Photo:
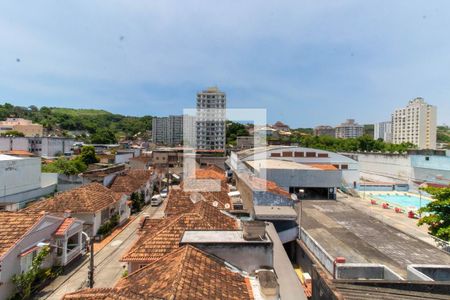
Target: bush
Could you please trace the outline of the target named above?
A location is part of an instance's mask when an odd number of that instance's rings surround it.
[[[102,235],[109,235],[114,228],[119,224],[119,220],[120,218],[118,214],[114,214],[110,219],[100,226],[97,232],[97,234]]]

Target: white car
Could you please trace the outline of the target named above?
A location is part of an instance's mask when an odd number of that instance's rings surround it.
[[[158,194],[159,195],[154,195],[151,199],[151,203],[150,201],[151,206],[158,206],[162,203],[163,199],[163,197],[162,196]]]

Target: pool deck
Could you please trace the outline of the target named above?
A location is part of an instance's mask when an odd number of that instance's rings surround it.
[[[349,198],[332,201],[309,200],[303,202],[303,216],[302,227],[333,257],[344,256],[349,263],[376,263],[385,265],[404,278],[406,278],[406,267],[410,264],[450,264],[450,255],[442,251],[419,238],[415,238],[416,233],[424,234],[420,229],[412,228],[416,225],[399,223],[395,226],[391,226],[389,219],[380,220],[374,216],[382,214],[373,210],[364,209],[364,205],[358,208],[346,203],[355,202]],[[396,216],[407,220],[406,216]],[[403,230],[396,228],[401,225]]]

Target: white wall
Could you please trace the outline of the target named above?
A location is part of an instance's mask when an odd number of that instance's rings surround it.
[[[41,187],[41,162],[39,158],[20,158],[2,155],[3,159],[0,159],[0,197],[2,197],[39,188]]]

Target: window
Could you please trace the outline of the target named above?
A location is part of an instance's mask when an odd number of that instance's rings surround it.
[[[274,157],[281,157],[281,154],[279,153],[271,153],[271,155],[269,156]]]
[[[316,152],[306,152],[306,157],[316,157]]]
[[[297,157],[304,157],[304,152],[294,152],[294,156]]]
[[[429,157],[427,155],[425,158],[426,161],[429,161]]]
[[[284,152],[282,152],[284,158],[285,157],[292,157],[292,155],[293,157],[292,152],[288,151]]]
[[[33,260],[36,256],[37,254],[37,250],[35,250],[21,257],[20,263],[21,269],[21,273],[23,273],[29,270],[32,264]]]
[[[342,166],[341,164],[341,169],[346,170],[348,169],[348,165],[344,164]]]
[[[329,157],[328,156],[328,153],[318,153],[318,157],[325,158]]]

